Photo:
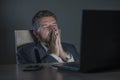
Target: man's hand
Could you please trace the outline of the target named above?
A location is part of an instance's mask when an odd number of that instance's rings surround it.
[[[67,57],[68,53],[64,51],[64,50],[61,43],[61,30],[59,28],[58,40],[59,52],[59,57],[63,58],[63,59]]]
[[[65,52],[63,48],[61,43],[61,39],[60,34],[61,36],[61,30],[59,30],[55,28],[53,28],[50,33],[50,49],[51,53],[53,53],[62,58],[66,58],[67,54],[67,52]]]
[[[49,41],[50,48],[50,52],[55,54],[55,55],[59,56],[59,49],[57,41],[57,36],[54,30],[51,30],[50,33],[50,43]]]

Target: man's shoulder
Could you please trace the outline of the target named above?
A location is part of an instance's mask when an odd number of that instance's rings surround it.
[[[18,48],[25,47],[34,46],[36,44],[33,42],[29,43],[28,43],[18,46]]]
[[[75,46],[73,44],[65,42],[62,42],[62,45],[65,46]]]
[[[63,48],[67,50],[71,49],[71,50],[75,49],[75,46],[74,45],[70,43],[62,42],[62,44]]]
[[[31,49],[36,47],[36,43],[32,42],[31,43],[27,43],[19,46],[16,48],[19,50],[21,50],[26,49],[24,50],[28,49]]]

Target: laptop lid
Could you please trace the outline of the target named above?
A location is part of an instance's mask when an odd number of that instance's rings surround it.
[[[107,70],[116,69],[120,68],[120,11],[106,10],[83,10],[82,23],[82,27],[81,48],[80,52],[81,56],[80,65],[80,69],[82,72],[97,71],[102,71]]]

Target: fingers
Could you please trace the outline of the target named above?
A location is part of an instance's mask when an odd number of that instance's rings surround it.
[[[58,35],[58,31],[59,32],[57,27],[54,27],[50,28],[50,29],[55,32],[55,35]]]
[[[55,44],[56,39],[56,35],[54,31],[52,31],[52,40]]]
[[[50,33],[50,44],[55,45],[56,40],[56,36],[54,31],[52,30]]]
[[[49,33],[50,37],[50,44],[51,42],[55,44],[59,43],[60,40],[61,42],[60,38],[61,30],[60,29],[58,30],[54,29],[50,29]]]
[[[56,36],[54,31],[52,30],[50,34],[50,44],[49,42],[50,46],[50,50],[52,54],[53,53],[57,55],[58,57],[59,55],[59,50],[57,42],[56,38],[57,40],[57,36]]]

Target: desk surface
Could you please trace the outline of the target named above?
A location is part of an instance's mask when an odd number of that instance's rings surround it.
[[[44,68],[41,70],[35,71],[31,71],[25,72],[24,73],[23,68],[28,65],[0,65],[0,80],[120,80],[120,71],[103,72],[95,73],[87,73],[75,72],[62,70],[58,70],[49,66],[50,65],[44,65]]]

